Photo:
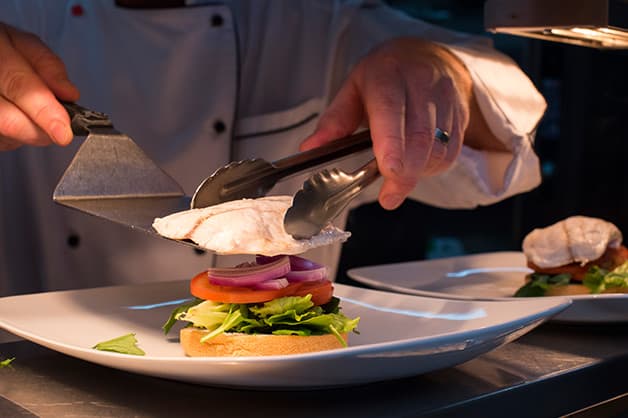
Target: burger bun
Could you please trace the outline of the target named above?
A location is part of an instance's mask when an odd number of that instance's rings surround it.
[[[284,355],[308,353],[341,348],[345,348],[335,335],[331,334],[307,336],[258,334],[228,333],[222,333],[206,342],[200,342],[201,338],[207,335],[208,331],[192,327],[187,327],[180,330],[180,343],[186,355],[192,357],[210,356],[227,357],[256,356]],[[347,334],[342,336],[347,342]]]

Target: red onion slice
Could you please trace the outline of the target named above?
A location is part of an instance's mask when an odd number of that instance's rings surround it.
[[[290,256],[291,271],[285,275],[289,282],[306,282],[323,280],[327,278],[327,268],[324,266],[310,260],[297,256]]]
[[[290,261],[288,256],[284,256],[267,264],[248,266],[233,268],[215,268],[209,269],[207,273],[211,284],[226,286],[247,287],[254,286],[262,282],[283,277],[290,271]]]
[[[308,259],[302,257],[291,255],[289,257],[290,261],[291,271],[301,271],[314,270],[319,269],[324,267],[322,265]]]
[[[253,288],[257,289],[272,290],[281,289],[288,286],[290,284],[286,278],[279,278],[277,279],[272,279],[261,282],[254,285]]]
[[[327,278],[327,269],[324,267],[317,269],[313,270],[299,271],[292,271],[286,274],[286,277],[289,282],[308,282],[319,281]]]

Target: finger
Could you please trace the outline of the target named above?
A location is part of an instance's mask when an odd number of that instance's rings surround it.
[[[357,130],[364,118],[364,106],[358,90],[351,77],[347,80],[335,97],[332,102],[321,117],[314,133],[307,138],[300,146],[302,151],[318,147],[332,140],[348,136]]]
[[[405,89],[401,80],[396,74],[387,73],[384,75],[376,76],[365,82],[364,91],[364,104],[373,141],[373,150],[378,162],[379,170],[384,177],[391,178],[397,178],[404,173],[403,160],[405,149],[405,132],[406,100]]]
[[[14,104],[59,145],[66,145],[71,141],[73,136],[70,126],[69,116],[51,91],[34,71],[32,67],[13,46],[6,29],[0,27],[0,60],[3,64],[0,68],[0,95]]]
[[[433,143],[433,130],[435,125],[436,113],[435,104],[430,100],[426,100],[427,95],[423,89],[418,89],[414,86],[404,86],[406,98],[405,111],[402,115],[403,128],[401,137],[397,144],[401,144],[395,150],[394,146],[388,149],[397,154],[395,156],[399,161],[399,167],[388,175],[380,190],[379,202],[385,209],[394,209],[399,206],[416,185],[420,177],[425,170],[429,162]]]
[[[10,151],[18,148],[23,145],[22,144],[8,138],[7,138],[0,136],[0,151]]]
[[[446,144],[435,138],[434,137],[429,158],[425,168],[422,173],[422,177],[426,177],[433,176],[442,172],[446,170],[449,166],[446,159],[448,152],[448,148],[447,144]],[[448,132],[444,127],[443,131]]]
[[[453,155],[449,149],[449,145],[452,141],[452,128],[454,109],[448,102],[441,102],[436,111],[436,121],[434,131],[432,132],[431,147],[431,151],[425,168],[421,176],[433,176],[447,170],[453,161],[447,158],[448,155]],[[437,128],[447,134],[449,138],[448,142],[443,142],[443,140],[436,138],[435,132]],[[451,147],[455,147],[454,143]]]
[[[404,158],[406,150],[406,91],[402,77],[395,71],[385,71],[368,74],[364,81],[364,89],[365,107],[373,141],[373,150],[377,160],[380,172],[384,178],[379,200],[383,208],[393,209],[401,204],[412,187],[405,175]]]
[[[406,118],[406,150],[404,164],[405,169],[404,174],[408,182],[416,182],[425,172],[432,159],[432,155],[434,142],[434,131],[436,126],[437,112],[437,105],[430,96],[428,91],[423,90],[419,90],[410,85],[409,89],[408,110]]]
[[[446,130],[449,135],[449,141],[446,147],[447,152],[441,166],[442,170],[438,172],[446,170],[453,164],[460,154],[464,140],[465,133],[469,118],[469,112],[468,107],[465,103],[465,98],[461,96],[460,91],[450,79],[447,82],[443,83],[441,97],[452,97],[449,101],[450,106],[450,112],[447,116],[449,118],[449,128]]]
[[[77,101],[80,95],[78,89],[68,78],[66,67],[60,58],[55,54],[36,36],[11,27],[7,27],[7,31],[16,50],[21,52],[37,73],[59,99],[70,101]]]
[[[414,188],[419,180],[426,170],[431,159],[433,143],[433,126],[435,126],[436,112],[434,103],[415,96],[412,98],[408,98],[405,117],[404,142],[403,154],[401,155],[402,169],[393,176],[389,176],[380,189],[379,200],[383,208],[391,210],[397,208]]]
[[[12,103],[1,97],[0,98],[0,137],[4,138],[3,142],[5,146],[11,142],[16,144],[25,145],[40,146],[51,145],[51,138],[45,133],[30,119],[19,109]]]

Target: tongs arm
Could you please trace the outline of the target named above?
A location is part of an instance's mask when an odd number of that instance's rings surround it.
[[[262,197],[281,179],[353,154],[368,149],[372,146],[370,131],[366,130],[347,137],[335,140],[316,148],[289,156],[271,163],[259,158],[233,162],[217,170],[200,184],[191,200],[191,208],[201,208],[232,200]]]
[[[303,184],[303,188],[295,194],[292,205],[288,210],[284,218],[284,226],[286,231],[296,239],[308,239],[318,233],[344,210],[351,201],[364,189],[380,177],[376,159],[374,158],[352,173],[347,173],[338,169],[324,170],[307,179]]]
[[[276,169],[275,174],[278,178],[283,178],[329,162],[334,161],[367,149],[372,146],[370,130],[366,130],[344,138],[332,141],[319,147],[283,158],[272,163]]]

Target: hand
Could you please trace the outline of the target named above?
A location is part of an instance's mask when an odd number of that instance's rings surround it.
[[[73,137],[68,114],[58,100],[76,101],[79,97],[79,91],[68,79],[65,67],[60,59],[34,35],[0,23],[0,151],[14,149],[24,145],[44,146],[52,144],[65,145],[69,144]]]
[[[357,64],[320,120],[316,130],[301,146],[302,150],[314,148],[332,140],[349,135],[365,123],[370,129],[373,142],[373,150],[384,182],[379,193],[379,202],[385,209],[393,209],[399,206],[422,177],[434,175],[444,171],[455,161],[460,152],[469,122],[472,97],[472,81],[466,68],[456,57],[443,47],[433,43],[411,38],[403,38],[386,42],[371,52]],[[445,144],[435,139],[436,127],[449,133],[449,141]]]

